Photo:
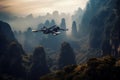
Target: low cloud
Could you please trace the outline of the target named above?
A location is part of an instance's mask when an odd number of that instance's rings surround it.
[[[3,5],[1,6],[2,10],[9,11],[9,12],[24,16],[29,14],[32,13],[34,15],[39,15],[37,14],[41,15],[45,15],[47,12],[51,13],[56,10],[60,12],[60,13],[65,12],[63,13],[68,13],[73,14],[76,9],[77,11],[78,7],[81,7],[83,9],[85,7],[86,3],[88,0],[0,0],[0,5]]]

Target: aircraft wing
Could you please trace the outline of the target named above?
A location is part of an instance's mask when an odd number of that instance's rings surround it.
[[[59,30],[68,31],[68,29],[67,29],[61,29]]]
[[[47,29],[52,29],[57,26],[55,25],[53,26]]]
[[[32,30],[32,32],[38,32],[43,30]]]

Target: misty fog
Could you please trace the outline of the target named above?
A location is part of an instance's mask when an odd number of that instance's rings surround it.
[[[50,48],[47,44],[51,45],[50,44],[50,43],[56,45],[51,47],[55,49],[55,51],[59,49],[60,44],[65,41],[68,41],[75,46],[76,42],[73,41],[76,41],[75,37],[72,37],[72,27],[74,27],[73,23],[75,20],[76,24],[74,25],[78,25],[76,27],[75,34],[76,32],[76,36],[79,29],[79,25],[81,21],[83,13],[84,13],[84,10],[80,9],[82,8],[77,8],[79,9],[74,12],[74,15],[67,14],[63,13],[60,14],[58,11],[54,11],[52,14],[48,13],[46,15],[42,16],[37,16],[35,17],[31,14],[28,15],[23,17],[14,16],[15,17],[13,18],[11,18],[7,20],[8,19],[2,19],[6,21],[10,24],[10,25],[12,29],[14,32],[14,34],[16,38],[22,45],[26,52],[31,53],[32,53],[33,49],[37,46],[39,45],[43,45],[45,47],[49,49]],[[54,25],[58,25],[57,26],[69,29],[66,33],[63,33],[63,32],[59,35],[54,37],[48,34],[49,35],[44,35],[44,34],[37,32],[39,33],[34,33],[32,32],[33,28],[35,30],[41,29],[43,26],[50,27]],[[65,19],[65,24],[62,24],[62,19]],[[51,36],[54,39],[50,39]],[[54,41],[56,41],[56,44],[54,44]],[[13,17],[13,16],[9,15],[9,16]],[[65,37],[62,37],[63,36]],[[62,39],[63,38],[65,39]],[[58,48],[55,48],[56,47]]]

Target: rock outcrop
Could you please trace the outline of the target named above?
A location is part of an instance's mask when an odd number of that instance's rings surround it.
[[[46,54],[43,47],[39,46],[40,47],[35,48],[32,59],[33,65],[32,63],[31,74],[31,79],[34,80],[39,80],[41,76],[42,76],[48,73],[49,71],[46,61]]]
[[[10,25],[7,23],[0,21],[0,77],[4,78],[2,77],[6,75],[9,75],[5,77],[12,76],[13,76],[17,78],[25,78],[25,74],[24,70],[25,71],[23,66],[22,65],[22,57],[25,53],[22,47],[15,38],[11,29]]]
[[[69,43],[65,42],[63,42],[61,46],[61,51],[59,57],[58,66],[59,64],[59,69],[63,68],[64,66],[69,65],[76,64],[75,58],[75,54],[72,48]]]
[[[40,80],[119,80],[120,78],[119,73],[120,75],[120,60],[116,60],[116,59],[110,56],[105,56],[107,57],[97,58],[92,58],[88,60],[85,64],[77,65],[73,65],[67,66],[63,69],[58,71],[56,71],[52,73],[42,77],[41,78]]]

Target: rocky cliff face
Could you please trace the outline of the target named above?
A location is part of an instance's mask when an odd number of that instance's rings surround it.
[[[17,41],[15,38],[11,28],[9,24],[4,22],[0,21],[0,46],[1,44],[0,49],[0,54],[5,53],[6,53],[8,46],[11,42],[15,42],[20,46],[21,46]],[[22,52],[23,52],[24,55],[24,52],[22,48],[23,47],[20,47]]]
[[[0,77],[2,77],[6,75],[9,75],[17,77],[25,77],[25,72],[23,71],[25,71],[22,65],[22,55],[25,54],[21,46],[17,41],[14,36],[10,26],[9,24],[4,22],[0,21]]]
[[[4,34],[4,38],[5,36],[8,41],[12,41],[16,39],[15,38],[11,29],[10,25],[7,23],[0,21],[0,32],[3,36]]]
[[[60,69],[67,65],[77,64],[76,63],[75,58],[75,54],[69,43],[65,42],[63,42],[61,46],[61,50],[59,58],[59,60],[58,64]]]
[[[76,38],[78,37],[77,33],[78,35],[77,30],[77,25],[75,21],[73,21],[72,26],[72,35],[75,39]]]
[[[84,34],[85,32],[84,36],[87,35],[89,35],[89,44],[90,48],[99,49],[101,49],[103,53],[103,55],[108,55],[119,56],[119,52],[120,38],[119,39],[120,27],[119,29],[120,23],[119,24],[120,18],[120,10],[119,6],[120,2],[119,0],[101,0],[103,1],[99,0],[95,1],[96,0],[90,0],[88,4],[84,15],[83,18],[81,25],[81,30],[82,30]]]
[[[19,78],[23,78],[24,77],[25,79],[25,69],[22,65],[23,62],[22,57],[23,51],[21,50],[21,46],[19,45],[15,42],[11,42],[8,46],[8,48],[7,53],[2,56],[3,60],[2,61],[1,67],[2,65],[2,70],[3,74],[6,74],[14,76],[17,78],[18,77]]]
[[[34,80],[39,80],[41,76],[42,76],[48,73],[49,71],[46,61],[46,55],[43,47],[39,46],[40,47],[35,48],[32,59],[33,64],[31,70],[31,79]]]
[[[4,22],[0,21],[0,55],[3,55],[1,54],[6,53],[7,45],[12,41],[16,39],[14,37],[12,31],[9,25],[10,24],[8,24]]]
[[[96,16],[92,19],[91,23],[91,27],[90,42],[90,46],[93,48],[102,48],[103,52],[103,55],[107,55],[109,54],[114,56],[117,57],[119,56],[118,50],[120,43],[119,44],[120,40],[119,36],[120,31],[120,27],[119,29],[120,23],[119,24],[120,19],[119,8],[120,6],[117,4],[120,4],[120,1],[118,0],[111,0],[107,1],[104,5],[104,8],[100,10],[98,14],[96,14]]]
[[[89,34],[90,32],[91,26],[90,28],[90,23],[92,19],[93,18],[94,18],[97,13],[98,15],[98,13],[101,9],[101,7],[102,9],[104,4],[105,6],[105,3],[109,0],[89,0],[87,5],[86,8],[85,12],[84,12],[83,16],[80,26],[79,30],[80,28],[79,32],[80,30],[80,35],[84,36]],[[101,18],[100,16],[99,18]]]

